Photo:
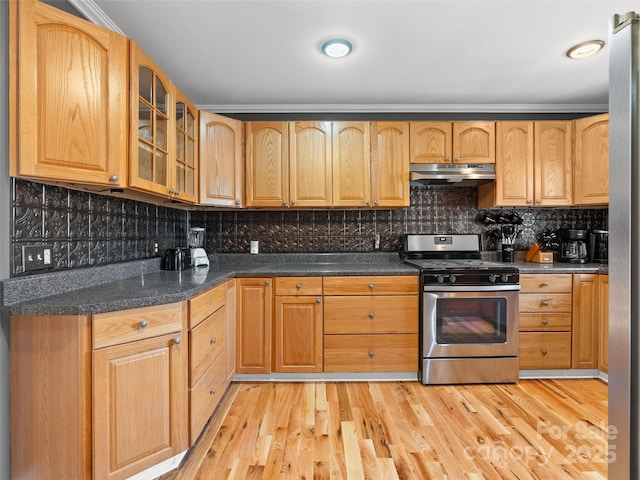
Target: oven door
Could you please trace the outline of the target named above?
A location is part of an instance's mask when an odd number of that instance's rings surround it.
[[[518,301],[519,285],[493,285],[489,286],[424,286],[422,316],[422,358],[498,357],[518,355],[519,306]]]

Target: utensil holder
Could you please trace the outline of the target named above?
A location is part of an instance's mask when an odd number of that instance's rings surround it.
[[[512,244],[502,244],[502,254],[501,258],[503,263],[513,263],[514,261],[514,249]]]

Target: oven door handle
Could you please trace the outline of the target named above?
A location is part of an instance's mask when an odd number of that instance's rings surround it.
[[[520,291],[520,285],[486,285],[450,286],[452,285],[445,286],[432,285],[428,286],[423,286],[423,292],[491,292],[514,291]]]

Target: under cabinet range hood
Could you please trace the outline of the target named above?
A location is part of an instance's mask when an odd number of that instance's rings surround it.
[[[495,180],[495,164],[410,164],[410,178],[411,182],[424,185],[474,186]]]

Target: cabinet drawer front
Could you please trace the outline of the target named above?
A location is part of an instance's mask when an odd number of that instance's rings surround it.
[[[521,333],[519,337],[519,361],[521,370],[530,369],[565,369],[571,367],[571,332],[529,332],[527,333]]]
[[[544,293],[548,292],[553,293],[572,293],[572,274],[521,274],[520,279],[521,293]]]
[[[418,276],[348,276],[346,277],[324,277],[323,284],[323,291],[324,295],[363,295],[382,294],[395,295],[418,294]]]
[[[572,312],[572,294],[568,293],[553,293],[551,294],[521,294],[519,297],[519,308],[520,312],[528,313],[561,312]]]
[[[530,313],[521,313],[519,317],[520,321],[520,331],[571,331],[572,321],[572,317],[571,313],[548,313],[544,314]]]
[[[318,295],[322,295],[322,277],[277,277],[275,280],[275,295],[279,296]]]
[[[225,333],[226,321],[226,306],[217,310],[216,312],[190,331],[190,386],[193,386],[211,364],[222,352],[226,347],[226,337]]]
[[[395,335],[324,335],[324,372],[359,372],[418,371],[418,334],[397,334]]]
[[[189,328],[193,328],[225,304],[226,292],[225,285],[223,284],[215,287],[189,300]]]
[[[225,373],[226,367],[225,355],[222,355],[208,368],[202,377],[189,392],[190,400],[190,426],[189,437],[191,447],[194,444],[222,397],[228,384]]]
[[[404,296],[374,296],[370,297],[332,296],[324,297],[324,334],[368,334],[391,333],[418,333],[418,295],[406,295]]]
[[[93,348],[96,349],[181,331],[182,327],[183,315],[185,310],[183,301],[178,303],[158,305],[113,312],[102,313],[93,315]]]

